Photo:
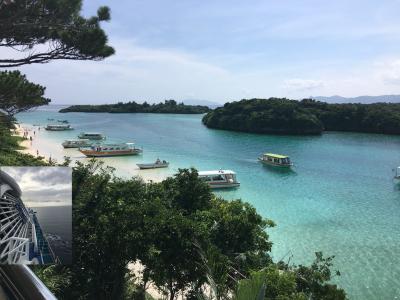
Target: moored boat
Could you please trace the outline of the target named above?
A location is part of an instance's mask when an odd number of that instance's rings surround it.
[[[166,160],[160,161],[162,160],[158,159],[153,163],[137,164],[137,166],[141,169],[149,169],[160,168],[164,168],[169,166],[169,162],[165,161]]]
[[[83,147],[78,150],[83,154],[88,157],[104,157],[119,156],[136,155],[141,153],[142,149],[135,147],[133,143],[123,143],[119,144],[101,144],[93,145],[89,147]]]
[[[394,170],[395,172],[394,180],[395,179],[400,180],[400,166],[398,167]]]
[[[74,129],[70,126],[72,125],[56,124],[48,124],[45,128],[46,130],[51,131],[59,131],[72,130]]]
[[[279,167],[284,167],[289,168],[293,165],[291,161],[289,156],[277,154],[270,153],[266,153],[259,157],[258,160],[267,165]]]
[[[66,148],[75,148],[86,147],[91,146],[91,143],[89,139],[81,139],[77,140],[65,140],[62,144],[63,147]]]
[[[105,137],[102,133],[94,132],[81,132],[78,136],[78,138],[82,139],[99,140],[105,139]]]
[[[228,188],[239,187],[240,183],[237,179],[236,174],[234,171],[230,170],[215,170],[211,171],[201,171],[198,173],[200,179],[205,181],[210,187],[211,188]]]
[[[56,120],[61,123],[67,124],[70,122],[67,120]]]

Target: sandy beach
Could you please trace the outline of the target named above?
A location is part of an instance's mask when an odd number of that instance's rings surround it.
[[[19,136],[25,139],[20,142],[19,145],[25,149],[17,150],[18,151],[22,153],[29,154],[36,157],[41,156],[44,160],[48,162],[49,161],[49,157],[42,156],[37,148],[38,147],[34,147],[34,140],[36,140],[36,130],[33,129],[28,126],[24,126],[21,124],[17,124],[17,128],[14,131],[14,135]]]
[[[72,162],[71,166],[77,161],[88,161],[91,159],[86,157],[76,149],[64,149],[61,144],[54,141],[47,137],[46,131],[43,126],[36,126],[24,123],[19,123],[15,131],[15,135],[27,138],[20,143],[20,144],[24,149],[18,151],[37,157],[39,156],[48,162],[50,161],[60,163],[64,161],[65,157],[69,157]],[[140,170],[135,164],[126,164],[126,157],[108,157],[106,158],[98,158],[98,160],[103,161],[105,165],[115,168],[115,174],[120,177],[126,178],[139,177],[148,182],[159,182],[176,172],[172,170],[168,173],[164,170],[160,169]]]

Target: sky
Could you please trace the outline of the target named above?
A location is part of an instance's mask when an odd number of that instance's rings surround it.
[[[106,5],[111,8],[111,21],[102,25],[109,37],[109,43],[117,50],[115,55],[101,62],[79,61],[58,61],[43,65],[31,65],[20,68],[31,80],[47,87],[47,96],[51,98],[53,104],[111,103],[130,100],[156,102],[166,99],[202,99],[221,103],[247,98],[286,97],[296,99],[312,96],[325,96],[338,95],[350,97],[365,95],[400,94],[400,0],[339,0],[331,1],[309,0],[287,0],[283,1],[263,0],[242,1],[232,0],[83,0],[83,15],[88,16],[94,15],[99,6]]]
[[[22,192],[21,198],[27,207],[59,206],[72,205],[72,189],[71,168],[65,167],[2,167],[1,169],[13,178],[18,184]]]

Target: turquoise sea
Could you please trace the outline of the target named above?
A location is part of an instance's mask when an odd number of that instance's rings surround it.
[[[46,125],[48,118],[69,120],[76,130],[67,132],[40,132],[41,152],[51,151],[53,157],[71,156],[78,159],[83,156],[75,150],[63,150],[60,144],[65,138],[74,138],[80,131],[99,131],[105,133],[111,141],[134,141],[145,150],[142,156],[134,157],[108,158],[103,160],[117,167],[121,165],[120,174],[136,169],[135,163],[154,161],[158,156],[171,162],[169,169],[159,170],[153,176],[173,174],[178,168],[195,167],[200,170],[231,169],[237,172],[242,187],[235,190],[217,192],[221,196],[228,199],[241,198],[251,203],[261,215],[276,222],[277,226],[269,231],[270,237],[274,244],[272,253],[275,259],[284,259],[296,263],[310,263],[314,257],[314,252],[321,251],[326,255],[335,255],[335,267],[343,274],[334,281],[346,289],[351,299],[400,299],[400,185],[393,181],[393,169],[400,164],[400,136],[332,132],[317,136],[282,136],[249,134],[207,129],[201,122],[201,115],[129,114],[117,114],[77,113],[59,114],[56,107],[52,106],[21,114],[17,118],[21,123]],[[266,167],[257,162],[257,156],[266,151],[290,155],[295,165],[292,173]],[[135,171],[146,176],[146,171]]]

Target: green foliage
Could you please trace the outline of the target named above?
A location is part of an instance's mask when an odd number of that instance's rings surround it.
[[[202,210],[210,208],[212,195],[210,192],[208,185],[198,179],[198,172],[193,168],[191,169],[180,169],[174,178],[168,178],[162,183],[163,187],[167,194],[165,199],[169,199],[174,207],[183,209],[189,214],[194,212],[197,210]]]
[[[152,104],[151,105],[146,102],[142,104],[137,103],[134,101],[132,101],[125,103],[120,102],[116,104],[92,105],[75,105],[59,110],[63,113],[70,112],[89,112],[98,113],[102,112],[115,113],[162,113],[185,114],[201,114],[207,112],[211,110],[206,106],[194,105],[186,105],[182,103],[177,104],[175,100],[165,100],[164,103]]]
[[[25,76],[18,71],[2,71],[0,74],[0,110],[6,113],[9,118],[11,118],[17,113],[29,110],[35,107],[48,104],[51,100],[44,97],[45,87],[33,83],[28,81]]]
[[[237,102],[227,103],[222,107],[210,112],[203,117],[203,122],[207,127],[221,129],[259,133],[290,134],[319,134],[325,131],[346,131],[393,134],[400,134],[400,103],[351,104],[330,104],[309,99],[305,99],[301,101],[275,98],[259,99],[242,100]]]
[[[10,130],[10,126],[14,126],[9,123],[9,119],[0,113],[0,166],[41,166],[48,165],[47,163],[39,158],[33,157],[33,156],[16,151],[16,149],[20,149],[19,142],[23,139],[18,136],[12,136]]]
[[[71,284],[72,274],[68,267],[59,265],[41,266],[36,265],[32,265],[31,268],[39,278],[54,294],[57,298],[61,299],[65,299],[64,294],[65,290],[69,289]]]
[[[97,12],[97,16],[86,18],[80,15],[82,0],[14,0],[14,1],[0,1],[0,45],[17,51],[25,56],[17,58],[13,56],[0,59],[0,67],[14,67],[26,64],[37,63],[44,63],[58,59],[87,60],[98,60],[106,58],[114,53],[114,49],[107,45],[107,37],[100,26],[100,22],[110,20],[110,12],[108,7],[100,7]]]
[[[312,297],[312,299],[344,299],[346,298],[344,290],[338,289],[336,285],[326,283],[332,278],[331,269],[332,265],[333,266],[332,262],[334,258],[333,256],[324,258],[321,252],[316,252],[316,258],[310,267],[303,266],[301,265],[293,269],[296,275],[296,282],[299,290]],[[340,277],[340,272],[336,270],[335,275]]]
[[[140,179],[123,180],[115,177],[110,170],[93,160],[89,165],[77,164],[73,172],[73,195],[74,257],[73,296],[86,295],[100,299],[122,297],[125,289],[125,278],[128,272],[126,267],[129,262],[139,261],[144,265],[143,286],[150,280],[171,299],[180,291],[197,292],[207,280],[208,269],[203,265],[207,255],[213,252],[219,274],[218,279],[221,286],[228,284],[227,272],[231,272],[230,264],[237,265],[246,275],[254,265],[256,256],[268,257],[267,252],[271,245],[264,230],[270,222],[262,219],[252,207],[239,201],[230,202],[220,199],[215,199],[207,185],[199,179],[196,170],[180,170],[175,176],[160,183],[145,184]]]
[[[141,232],[143,220],[143,195],[146,186],[139,180],[135,179],[123,182],[117,179],[113,180],[112,169],[104,168],[94,160],[87,166],[78,163],[73,172],[73,221],[74,273],[73,288],[71,297],[75,299],[85,298],[104,299],[120,299],[124,293],[128,262],[136,259],[137,253],[142,251],[143,233]]]
[[[272,264],[261,270],[253,272],[249,278],[239,281],[234,300],[249,299],[259,300],[261,294],[265,300],[290,300],[294,299],[303,300],[309,299],[310,300],[326,300],[330,299],[341,300],[346,300],[346,293],[335,285],[327,283],[331,280],[331,270],[333,257],[324,258],[320,252],[317,252],[315,261],[310,267],[302,266],[289,266],[283,263]]]
[[[252,273],[249,279],[244,279],[239,282],[234,298],[236,300],[263,300],[265,295],[266,276],[264,272],[256,272]]]

